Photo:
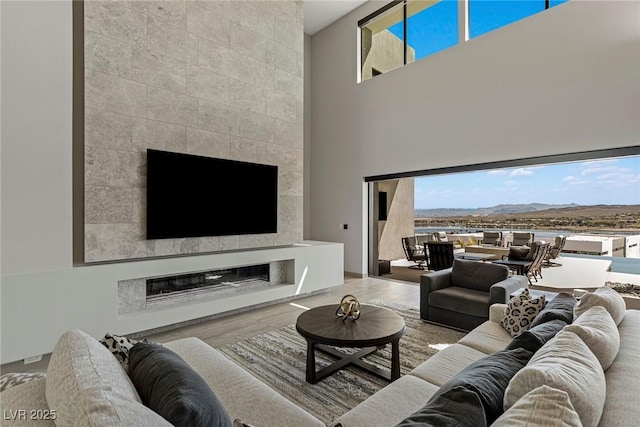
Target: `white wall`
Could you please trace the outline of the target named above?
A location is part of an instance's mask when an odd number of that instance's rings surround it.
[[[366,275],[365,260],[367,231],[363,178],[367,176],[487,162],[640,145],[640,3],[625,1],[572,1],[360,84],[356,83],[356,45],[357,21],[381,6],[380,2],[370,1],[312,37],[311,128],[312,139],[311,200],[312,221],[310,238],[345,242],[345,270]],[[339,230],[338,223],[349,223],[349,230]]]
[[[2,68],[1,73],[2,95],[1,105],[2,123],[2,166],[1,185],[2,207],[2,274],[70,268],[72,260],[72,183],[71,179],[72,123],[72,27],[71,2],[44,1],[40,2],[2,1],[1,44]]]

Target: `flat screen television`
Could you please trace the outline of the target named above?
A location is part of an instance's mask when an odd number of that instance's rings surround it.
[[[236,235],[274,233],[277,232],[278,167],[276,166],[147,149],[147,213],[146,234],[148,239]]]

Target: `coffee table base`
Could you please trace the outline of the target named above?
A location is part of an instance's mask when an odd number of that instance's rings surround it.
[[[384,347],[385,346],[363,348],[352,354],[346,353],[333,347],[307,340],[307,356],[306,381],[312,384],[315,384],[330,375],[350,365],[355,365],[381,378],[391,382],[400,377],[399,346],[399,339],[392,342],[392,358],[391,370],[384,369],[361,359]],[[316,349],[323,352],[338,358],[339,360],[328,366],[316,372],[315,353]]]

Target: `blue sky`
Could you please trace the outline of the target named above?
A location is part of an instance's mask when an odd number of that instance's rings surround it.
[[[416,60],[453,46],[458,43],[457,0],[442,0],[432,6],[412,16],[407,19],[407,39],[408,45],[414,48]],[[469,35],[471,39],[537,13],[544,11],[545,0],[469,0]],[[403,23],[401,22],[388,29],[394,34],[403,40]],[[563,3],[569,0],[551,0],[550,8]]]
[[[577,162],[530,167],[503,169],[415,178],[415,209],[448,208],[469,208],[488,207],[500,204],[516,204],[537,203],[560,204],[576,203],[582,205],[607,204],[640,204],[640,156],[593,161]]]

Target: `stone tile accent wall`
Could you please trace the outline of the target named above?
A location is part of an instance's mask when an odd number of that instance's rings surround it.
[[[84,2],[85,73],[85,262],[93,262],[271,246],[293,243],[302,239],[303,155],[303,8],[301,1],[194,1],[190,0],[140,1],[91,1]],[[146,148],[279,165],[278,234],[152,240],[145,240]],[[250,181],[244,190],[250,198]]]

